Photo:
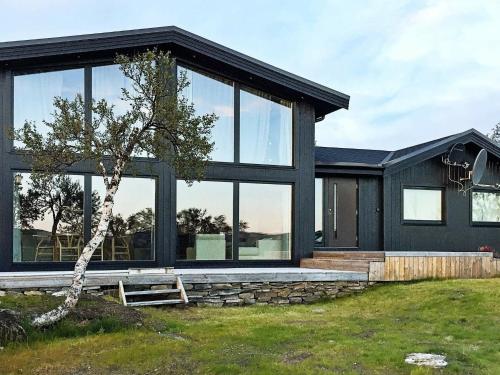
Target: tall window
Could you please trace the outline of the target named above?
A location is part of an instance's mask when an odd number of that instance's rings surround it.
[[[155,240],[155,202],[156,180],[151,178],[123,177],[115,197],[112,220],[109,225],[106,238],[94,254],[93,260],[109,261],[154,260]],[[96,215],[105,197],[105,189],[102,177],[95,175],[92,179],[92,204],[95,214],[92,215],[92,235],[96,231],[100,215]]]
[[[119,65],[108,65],[104,66],[92,67],[92,95],[95,100],[105,99],[107,103],[114,106],[115,114],[122,115],[129,109],[129,105],[125,101],[121,100],[122,94],[122,87],[132,92],[132,81],[124,76],[119,67]]]
[[[184,67],[178,67],[179,74],[185,74],[190,84],[185,89],[183,93],[184,97],[190,102],[194,103],[196,114],[201,115],[215,113],[218,118],[212,129],[211,138],[214,143],[214,150],[210,156],[213,161],[230,162],[234,162],[234,89],[232,83],[219,78],[212,77]]]
[[[320,246],[324,244],[323,233],[323,203],[324,205],[323,196],[323,178],[316,178],[315,181],[315,245]]]
[[[472,191],[472,222],[493,223],[500,223],[500,192]]]
[[[83,69],[72,69],[70,70],[64,70],[24,75],[19,75],[14,77],[14,129],[20,129],[26,121],[31,121],[35,122],[38,130],[44,134],[48,131],[47,127],[43,124],[43,120],[48,121],[53,120],[53,116],[54,108],[53,104],[55,96],[71,100],[75,98],[78,93],[83,96],[84,90],[84,73]],[[15,147],[22,147],[23,145],[17,141],[13,143]]]
[[[292,110],[291,103],[284,101],[263,93],[246,89],[240,91],[240,161],[243,163],[249,163],[279,165],[289,166],[292,165]]]
[[[423,221],[439,223],[443,221],[443,190],[439,188],[403,188],[403,219],[406,221]]]
[[[232,237],[233,215],[233,182],[219,182],[209,181],[197,182],[190,186],[185,181],[179,180],[177,184],[177,259],[186,260],[219,260],[232,259]]]
[[[239,247],[239,260],[283,259],[291,259],[292,209],[292,187],[288,185],[278,185],[259,183],[241,183],[239,205],[240,210]]]
[[[16,173],[13,177],[14,181],[13,202],[13,262],[34,261],[49,261],[53,262],[66,261],[75,261],[79,256],[84,245],[83,236],[83,217],[84,187],[83,176],[72,175],[41,177],[32,175],[28,173]]]

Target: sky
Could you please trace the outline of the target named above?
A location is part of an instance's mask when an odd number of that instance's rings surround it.
[[[332,113],[315,126],[317,145],[328,146],[385,149],[392,150],[473,128],[487,133],[500,119],[500,1],[489,0],[417,1],[328,1],[324,0],[250,1],[185,0],[181,1],[71,0],[0,0],[0,8],[5,16],[0,24],[0,41],[7,41],[174,25],[281,68],[350,95],[350,108]]]

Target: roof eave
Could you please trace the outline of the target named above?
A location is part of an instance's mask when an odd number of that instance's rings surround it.
[[[312,101],[316,109],[316,117],[320,117],[342,108],[348,109],[350,97],[347,95],[293,74],[196,35],[174,26],[169,26],[158,28],[123,31],[75,36],[0,43],[0,64],[11,64],[16,61],[47,57],[84,54],[110,50],[117,51],[138,48],[146,48],[161,45],[173,44],[204,55],[240,70],[296,92]]]

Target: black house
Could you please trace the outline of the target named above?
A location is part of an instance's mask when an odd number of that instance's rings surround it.
[[[467,252],[476,251],[485,246],[500,250],[500,147],[475,129],[403,149],[391,151],[316,147],[316,248],[329,249],[345,249],[371,251],[420,251]],[[488,156],[485,171],[478,184],[473,185],[470,178],[476,156],[484,148]],[[454,146],[460,148],[460,162],[452,166],[448,158]]]
[[[336,110],[349,108],[349,96],[292,74],[175,27],[159,28],[14,42],[0,43],[0,144],[1,166],[0,271],[33,270],[69,270],[94,230],[104,187],[93,166],[85,163],[72,166],[65,175],[42,181],[31,178],[31,166],[13,144],[7,131],[20,127],[27,119],[39,123],[51,117],[53,97],[71,98],[82,93],[88,107],[92,99],[104,98],[121,110],[120,89],[129,85],[113,62],[117,53],[130,54],[152,48],[169,50],[176,59],[178,72],[185,72],[191,83],[185,94],[201,113],[215,112],[219,117],[212,135],[215,147],[205,180],[190,187],[167,164],[138,155],[133,159],[131,171],[120,184],[108,237],[93,256],[90,269],[124,269],[132,267],[241,267],[298,265],[301,258],[310,257],[314,248],[400,251],[473,250],[486,245],[499,248],[500,196],[497,189],[476,186],[465,194],[449,178],[466,183],[468,169],[446,166],[441,160],[454,144],[465,144],[464,156],[471,163],[482,148],[489,154],[487,173],[480,183],[491,186],[500,182],[500,149],[474,130],[395,152],[314,147],[314,124]],[[315,206],[316,210],[316,246],[315,241]]]

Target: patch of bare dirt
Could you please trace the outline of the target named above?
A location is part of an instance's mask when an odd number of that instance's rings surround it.
[[[87,295],[83,295],[76,307],[69,315],[69,317],[83,323],[105,317],[111,317],[128,326],[139,325],[143,323],[144,317],[142,312],[115,302],[107,300],[99,296]]]
[[[287,364],[296,364],[301,362],[308,358],[310,358],[313,354],[309,352],[291,352],[284,354],[283,362]]]

